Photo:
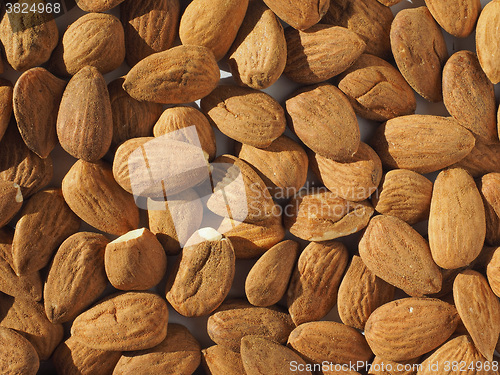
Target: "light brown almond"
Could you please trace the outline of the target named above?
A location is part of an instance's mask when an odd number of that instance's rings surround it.
[[[289,0],[285,1],[273,0],[264,0],[265,4],[283,21],[296,29],[303,30],[308,29],[320,21],[327,11],[331,0],[311,0],[301,1]]]
[[[464,38],[470,35],[475,28],[477,19],[481,10],[481,5],[480,0],[465,0],[457,1],[454,5],[453,14],[450,13],[449,8],[449,4],[442,0],[426,0],[425,3],[433,17],[444,30],[455,37]]]
[[[492,83],[496,84],[500,82],[500,69],[497,62],[500,57],[500,40],[499,36],[500,30],[492,25],[497,25],[500,20],[500,3],[498,0],[494,0],[485,5],[485,6],[481,12],[476,27],[476,49],[479,61],[483,70]]]
[[[0,344],[4,350],[0,354],[0,371],[5,375],[13,375],[17,374],[30,375],[36,375],[40,365],[38,355],[31,343],[22,336],[11,329],[0,327]]]
[[[495,248],[491,258],[487,264],[486,272],[488,281],[491,288],[494,293],[498,296],[500,296],[500,252],[499,248]]]
[[[6,225],[18,213],[22,206],[23,202],[23,196],[19,185],[16,183],[8,181],[0,180],[0,228]]]
[[[484,203],[486,219],[486,242],[491,245],[500,245],[500,188],[499,184],[500,180],[500,173],[490,173],[483,176],[478,186]]]
[[[112,9],[125,0],[77,0],[77,6],[81,9],[87,12],[104,12],[108,10]]]
[[[12,101],[13,95],[13,86],[11,82],[7,80],[2,78],[0,81],[0,142],[9,124],[11,118],[13,107]]]
[[[215,345],[202,350],[202,363],[207,374],[214,375],[240,375],[245,372],[240,353],[236,353],[221,345]]]
[[[500,173],[500,143],[487,144],[478,139],[476,139],[475,145],[467,156],[452,166],[462,168],[466,170],[475,178],[479,177],[492,172]]]

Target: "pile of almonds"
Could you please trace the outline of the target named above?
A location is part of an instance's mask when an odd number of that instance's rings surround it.
[[[402,0],[192,0],[188,5],[175,0],[76,0],[78,7],[85,12],[61,34],[45,0],[20,0],[21,8],[2,3],[0,38],[3,49],[0,71],[19,78],[14,82],[0,78],[0,370],[1,374],[173,374],[251,375],[314,374],[428,375],[433,374],[500,374],[497,355],[500,348],[500,119],[494,85],[500,83],[500,0],[487,1],[483,9],[479,0],[426,0],[394,13],[390,8]],[[475,32],[476,52],[461,50],[449,56],[444,33],[463,39]],[[279,79],[297,87],[282,103],[264,91]],[[416,114],[417,99],[443,104],[449,116]],[[77,159],[55,185],[54,168],[63,152]],[[373,134],[363,136],[358,122],[361,118],[372,122]],[[125,61],[127,74],[109,82],[103,75],[123,70]],[[244,280],[245,295],[232,294],[237,280]],[[234,80],[220,79],[220,66],[229,68]],[[242,272],[242,259],[254,259],[247,275]],[[216,148],[229,145],[233,151],[222,155]],[[207,333],[213,344],[199,343]]]

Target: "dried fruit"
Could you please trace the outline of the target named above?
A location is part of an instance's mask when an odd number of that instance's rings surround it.
[[[498,60],[500,56],[500,39],[499,37],[500,29],[497,27],[500,21],[500,3],[498,0],[494,0],[485,5],[485,6],[481,12],[477,23],[476,32],[476,49],[479,61],[483,70],[492,83],[496,84],[500,82],[500,69],[498,65]]]
[[[283,21],[296,29],[303,30],[308,29],[320,21],[327,11],[331,0],[315,0],[297,1],[289,0],[285,2],[277,0],[264,0],[265,4]]]
[[[5,79],[0,78],[0,142],[9,124],[11,118],[13,106],[12,102],[13,94],[13,86],[11,82]]]
[[[237,353],[221,345],[215,345],[202,350],[202,362],[207,374],[218,375],[240,375],[245,372],[240,353]]]
[[[500,177],[500,173],[490,173],[483,176],[478,186],[484,203],[486,219],[486,242],[492,245],[500,245],[500,189],[499,185]]]
[[[444,0],[426,0],[425,3],[433,17],[444,30],[455,37],[464,38],[470,35],[474,29],[478,17],[481,10],[481,5],[480,0],[465,0],[457,1],[454,5],[454,9],[453,13],[450,13],[448,5]]]
[[[13,182],[0,180],[0,228],[6,225],[18,213],[22,206],[23,202],[23,196],[19,185]]]
[[[4,348],[0,355],[0,370],[3,374],[8,375],[20,374],[27,375],[35,375],[40,367],[39,359],[37,353],[28,340],[13,330],[6,328],[0,327],[0,345]]]

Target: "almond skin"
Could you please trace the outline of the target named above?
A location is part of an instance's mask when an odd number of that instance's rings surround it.
[[[13,106],[12,102],[13,94],[13,86],[11,82],[7,80],[2,78],[0,81],[0,142],[9,124],[11,118]]]
[[[347,98],[338,88],[329,84],[320,84],[303,88],[295,92],[286,102],[286,109],[290,119],[289,126],[305,145],[317,154],[335,160],[344,160],[353,156],[358,149],[360,142],[360,133],[358,123],[354,111]]]
[[[492,83],[496,84],[500,82],[500,69],[497,62],[500,56],[500,46],[499,29],[495,27],[491,27],[491,25],[497,25],[500,19],[500,2],[495,0],[487,4],[486,5],[481,12],[477,23],[476,32],[476,49],[479,61],[483,70]]]
[[[22,137],[28,148],[34,152],[42,158],[46,158],[57,144],[56,124],[59,107],[62,97],[66,82],[56,77],[43,68],[33,68],[23,73],[16,82],[13,94],[13,108],[18,128]]]
[[[286,42],[283,29],[278,19],[274,13],[262,3],[254,1],[248,9],[244,19],[233,44],[228,54],[228,61],[231,71],[233,77],[238,84],[250,87],[256,89],[263,89],[269,87],[281,76],[286,64]],[[265,39],[266,43],[260,42]]]
[[[236,353],[221,345],[215,345],[202,350],[202,363],[206,373],[215,375],[219,374],[230,375],[240,375],[245,372],[240,353]]]
[[[123,350],[128,351],[149,349],[159,344],[165,339],[167,332],[168,308],[165,300],[153,293],[147,292],[128,292],[113,295],[103,300],[93,307],[78,316],[74,321],[71,328],[71,334],[81,343],[91,348],[112,351],[118,351]]]
[[[435,182],[431,202],[428,231],[429,243],[433,258],[437,265],[446,269],[453,269],[467,266],[478,256],[482,249],[484,243],[486,230],[485,211],[480,194],[472,178],[465,170],[458,168],[453,168],[441,172]]]
[[[114,70],[122,64],[125,56],[125,48],[124,31],[119,19],[110,14],[100,13],[87,13],[79,18],[68,27],[52,56],[51,61],[52,68],[56,74],[70,76],[75,74],[86,66],[91,66],[96,68],[101,74],[105,74]]]
[[[22,336],[9,328],[0,327],[0,344],[4,349],[0,355],[0,370],[3,374],[10,375],[18,374],[31,375],[36,375],[40,365],[38,355],[33,346]]]
[[[376,309],[370,316],[365,327],[365,337],[374,353],[380,357],[395,361],[402,361],[415,358],[436,348],[446,341],[454,331],[460,318],[454,306],[440,300],[428,298],[405,298],[390,302]]]
[[[308,29],[320,21],[327,11],[331,0],[308,0],[299,2],[291,0],[284,1],[274,0],[264,0],[264,3],[283,21],[296,29],[303,30]]]
[[[413,9],[404,9],[396,15],[391,27],[390,38],[392,51],[399,70],[413,89],[428,101],[437,102],[442,101],[442,68],[448,57],[447,47],[441,30],[426,7],[421,7]]]
[[[147,101],[156,103],[167,104],[189,103],[206,96],[216,87],[219,80],[220,72],[213,54],[208,48],[200,46],[177,46],[166,51],[153,54],[145,58],[135,65],[128,73],[123,84],[123,88],[130,96],[139,101]]]
[[[248,5],[248,0],[193,0],[186,8],[181,18],[179,26],[179,36],[183,45],[197,45],[209,48],[213,53],[217,62],[225,56],[232,44],[243,21]]]
[[[254,89],[228,85],[221,85],[214,90],[207,96],[201,100],[201,109],[213,124],[223,133],[227,136],[242,143],[261,148],[267,147],[284,132],[286,125],[286,121],[284,111],[280,104],[268,94]]]
[[[113,136],[113,120],[109,95],[104,78],[96,68],[91,66],[86,66],[73,76],[64,91],[57,118],[57,135],[63,149],[76,158],[94,162],[102,158],[108,152]]]
[[[14,218],[21,208],[23,203],[23,196],[19,185],[13,182],[0,180],[0,228],[4,226]]]
[[[475,178],[480,177],[491,172],[500,173],[500,143],[487,144],[477,139],[475,145],[467,156],[452,166],[462,168],[466,170]]]
[[[71,210],[86,222],[99,230],[116,235],[121,235],[139,226],[139,211],[132,196],[121,188],[113,178],[111,167],[102,161],[94,164],[79,160],[70,169],[62,181],[62,189],[64,197]]]
[[[422,174],[433,172],[451,165],[461,160],[469,154],[474,146],[475,142],[473,135],[455,120],[438,116],[424,115],[410,115],[391,119],[379,127],[372,138],[370,143],[381,159],[385,167],[394,168],[409,169]]]
[[[50,267],[44,288],[44,304],[47,317],[52,323],[64,323],[72,320],[101,295],[104,291],[108,282],[104,267],[104,250],[109,241],[104,235],[87,232],[79,232],[67,238],[59,248]]]
[[[321,82],[329,79],[341,73],[354,63],[357,58],[364,52],[366,45],[364,41],[355,33],[345,28],[334,26],[319,24],[311,27],[305,31],[299,31],[289,27],[285,31],[285,35],[287,46],[287,61],[284,72],[285,75],[292,80],[299,83],[312,84]]]
[[[463,0],[455,4],[453,15],[450,14],[448,4],[442,0],[426,0],[425,3],[433,17],[444,30],[455,37],[464,38],[470,35],[474,29],[478,17],[481,10],[481,5],[480,0]]]
[[[492,256],[487,265],[486,272],[488,281],[491,288],[494,293],[498,296],[500,295],[500,251],[496,247]]]
[[[119,4],[125,0],[78,0],[77,5],[79,8],[87,12],[104,12],[113,8],[119,5]]]
[[[460,273],[455,279],[453,286],[453,296],[456,307],[462,321],[471,336],[478,351],[489,361],[493,361],[493,355],[500,331],[500,303],[497,297],[491,289],[486,278],[476,271],[467,270]]]
[[[426,294],[436,293],[441,290],[442,280],[441,272],[433,260],[427,241],[409,225],[401,220],[392,216],[378,215],[371,220],[359,243],[359,253],[366,266],[376,275],[387,282],[403,290],[411,296],[422,296]]]
[[[478,186],[480,190],[485,209],[486,221],[486,240],[489,245],[500,245],[500,189],[498,184],[500,180],[500,173],[490,173],[483,176]]]
[[[177,35],[177,28],[179,21],[180,5],[178,0],[143,0],[134,2],[126,1],[120,5],[120,18],[124,26],[126,51],[126,60],[129,66],[133,66],[141,60],[154,53],[165,51],[171,47]]]

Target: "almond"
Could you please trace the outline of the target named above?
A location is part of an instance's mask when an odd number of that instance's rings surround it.
[[[109,241],[104,235],[90,232],[79,232],[66,239],[59,248],[50,267],[44,288],[44,302],[46,315],[51,322],[60,323],[71,321],[100,296],[104,291],[108,283],[104,267],[104,250]]]
[[[234,42],[228,54],[228,61],[232,75],[236,82],[241,85],[248,86],[255,89],[263,89],[268,87],[278,80],[284,70],[286,63],[286,43],[283,28],[275,14],[263,4],[259,2],[253,2],[248,9]],[[262,40],[267,41],[262,44]]]
[[[60,344],[55,351],[51,359],[58,374],[69,375],[91,374],[96,375],[110,375],[121,356],[121,352],[117,351],[105,351],[88,347],[79,342],[77,338],[72,336]]]
[[[74,321],[71,328],[71,334],[81,343],[91,348],[109,351],[118,351],[123,350],[128,351],[149,349],[159,344],[165,339],[167,332],[168,309],[165,301],[156,294],[148,292],[128,292],[113,295],[103,300],[93,307],[78,316]]]
[[[57,74],[69,76],[75,74],[86,66],[91,66],[95,68],[102,74],[113,71],[121,65],[125,56],[125,48],[124,31],[119,19],[110,14],[100,13],[87,13],[79,18],[68,27],[54,52],[51,59],[51,65]]]
[[[83,220],[97,229],[111,234],[120,235],[138,227],[139,219],[138,208],[135,204],[133,196],[122,189],[115,181],[110,166],[101,161],[94,164],[79,160],[70,169],[62,181],[62,189],[64,197],[69,207]]]
[[[371,144],[386,167],[408,169],[424,174],[433,172],[451,165],[461,160],[469,154],[474,146],[475,142],[473,135],[455,120],[438,116],[426,115],[408,115],[389,120],[378,128],[371,140]]]
[[[286,240],[275,245],[260,257],[250,270],[246,278],[245,285],[245,291],[248,301],[255,306],[269,306],[278,303],[286,292],[299,250],[299,245],[296,241]]]
[[[318,24],[311,27],[304,31],[296,30],[288,27],[285,31],[285,35],[287,46],[287,61],[284,72],[285,75],[292,80],[299,83],[312,84],[321,82],[329,79],[341,73],[354,63],[357,58],[364,52],[366,45],[364,41],[355,33],[347,29],[342,27]]]
[[[348,262],[348,252],[346,247],[342,243],[333,241],[318,243],[312,242],[301,253],[296,267],[292,275],[287,293],[287,303],[289,312],[294,322],[297,326],[303,323],[322,319],[336,305],[338,289],[343,274]]]
[[[64,91],[57,118],[57,135],[63,149],[76,158],[94,162],[102,158],[107,152],[111,144],[113,134],[113,121],[110,100],[105,80],[98,70],[91,66],[86,66],[73,76]]]
[[[57,248],[63,241],[71,235],[77,232],[80,226],[80,219],[73,213],[64,200],[61,189],[48,189],[36,193],[26,204],[20,212],[21,217],[17,223],[12,245],[13,265],[14,272],[19,275],[26,275],[32,273],[41,269],[49,263],[50,259]]]
[[[414,92],[403,77],[399,71],[386,61],[376,56],[366,54],[362,54],[340,77],[338,87],[348,98],[356,113],[367,119],[377,121],[385,121],[396,117],[413,114],[416,108],[416,101]],[[357,2],[352,2],[352,4],[357,4]]]
[[[161,104],[134,100],[122,87],[125,79],[122,77],[113,81],[108,84],[108,89],[113,120],[113,132],[112,145],[116,147],[126,140],[138,137],[145,137],[151,135],[153,127],[163,111]]]
[[[167,328],[168,334],[164,341],[153,348],[141,351],[128,352],[123,354],[114,369],[113,375],[129,374],[133,373],[150,372],[161,374],[193,374],[201,362],[201,349],[200,345],[193,335],[182,325],[170,323]]]
[[[166,287],[166,295],[167,299],[174,309],[182,315],[190,317],[207,315],[216,309],[224,300],[229,292],[235,273],[235,258],[233,246],[230,241],[212,228],[201,228],[187,241],[194,244],[184,247],[176,264],[175,269],[170,275]]]
[[[215,343],[222,345],[235,352],[240,352],[241,339],[246,336],[251,335],[255,335],[269,339],[279,343],[285,343],[294,326],[293,322],[288,314],[273,306],[269,307],[255,307],[244,301],[240,300],[231,300],[223,303],[219,310],[209,317],[207,324],[207,330],[210,337]]]
[[[422,296],[426,294],[436,293],[440,291],[442,283],[442,276],[438,267],[433,261],[428,243],[424,238],[409,225],[396,217],[381,215],[373,218],[368,225],[359,243],[359,253],[366,266],[377,276],[389,283],[401,289],[411,296]]]
[[[485,208],[486,222],[486,242],[492,245],[500,245],[500,190],[499,185],[500,177],[500,173],[490,173],[483,176],[478,186],[480,190]]]
[[[430,247],[434,261],[441,267],[447,269],[453,269],[469,265],[478,255],[482,249],[484,243],[486,230],[485,211],[480,194],[472,178],[465,170],[458,168],[451,168],[440,173],[435,181],[433,190],[430,210],[428,231]]]
[[[395,288],[390,284],[385,282],[368,269],[359,256],[355,255],[352,259],[350,264],[338,290],[338,296],[337,307],[340,319],[344,324],[358,329],[363,330],[367,320],[373,311],[384,304],[390,302],[394,297]]]
[[[302,146],[285,135],[281,135],[266,148],[258,148],[245,144],[237,145],[236,156],[248,163],[255,169],[267,186],[273,198],[278,199],[288,198],[292,196],[303,186],[307,179],[308,163],[307,155]]]
[[[35,349],[41,361],[48,360],[54,350],[63,338],[63,327],[59,324],[54,324],[49,321],[46,316],[42,304],[26,299],[13,298],[1,294],[0,299],[0,326],[12,329],[16,331],[29,341]]]
[[[363,335],[354,329],[343,324],[331,321],[321,321],[301,324],[292,331],[288,339],[288,346],[300,354],[306,361],[320,364],[324,362],[338,364],[348,364],[352,363],[369,361],[373,355]]]
[[[4,226],[13,219],[14,216],[18,213],[22,206],[23,202],[23,196],[19,185],[13,182],[8,181],[0,180],[0,228]]]
[[[413,9],[404,9],[397,14],[391,27],[390,38],[392,51],[399,70],[413,89],[428,101],[437,102],[442,101],[442,68],[448,57],[447,47],[441,30],[426,7],[421,7]]]
[[[496,247],[490,260],[487,265],[486,272],[488,281],[491,288],[494,293],[498,296],[500,295],[500,251]]]
[[[13,94],[13,108],[18,128],[22,137],[28,148],[34,152],[42,158],[46,158],[57,144],[56,123],[59,106],[62,97],[66,82],[56,77],[43,68],[32,68],[22,74],[16,82]]]
[[[78,7],[87,12],[104,12],[109,10],[119,5],[119,4],[125,0],[79,0],[77,3]]]
[[[487,77],[484,73],[475,54],[469,51],[459,51],[450,57],[443,69],[443,93],[444,103],[449,113],[463,126],[479,137],[483,142],[490,143],[498,140],[498,135],[496,125],[496,108],[494,87]]]
[[[315,0],[297,1],[289,0],[285,2],[277,0],[264,0],[265,4],[283,21],[296,29],[303,30],[308,29],[320,21],[327,11],[331,0]]]
[[[126,51],[126,60],[129,66],[133,66],[141,60],[154,53],[165,51],[171,47],[177,35],[177,28],[179,20],[180,7],[179,0],[142,0],[133,2],[127,1],[123,2],[120,6],[120,18],[124,26]]]
[[[466,170],[475,178],[479,177],[492,172],[500,173],[500,143],[487,144],[478,139],[476,139],[475,145],[467,156],[452,166],[463,168]]]
[[[385,215],[395,216],[411,225],[427,220],[429,215],[433,186],[432,182],[425,177],[415,172],[402,169],[396,169],[386,173],[381,183],[378,191],[372,197],[372,203],[376,211]]]
[[[402,361],[415,358],[436,348],[446,341],[454,331],[459,321],[459,317],[455,308],[451,305],[438,299],[424,298],[404,298],[385,304],[374,311],[370,316],[365,326],[365,336],[371,348],[376,355],[389,360]]]
[[[337,160],[343,160],[353,156],[358,149],[360,142],[360,132],[355,113],[347,98],[339,89],[332,85],[324,83],[299,89],[286,102],[286,109],[290,119],[289,126],[305,145],[315,152],[325,157]]]
[[[382,58],[387,58],[391,56],[390,36],[389,36],[392,22],[394,17],[390,8],[380,3],[376,0],[369,0],[361,2],[353,0],[331,0],[329,9],[323,18],[321,22],[328,24],[345,27],[359,35],[366,44],[366,53],[378,56]]]
[[[22,336],[11,329],[0,327],[0,345],[4,348],[0,355],[0,371],[5,375],[13,374],[36,375],[40,365],[38,355],[31,343]]]
[[[492,83],[496,84],[500,82],[500,69],[497,63],[500,56],[500,46],[499,29],[493,25],[498,25],[500,21],[500,1],[494,0],[487,4],[486,5],[481,12],[477,23],[476,32],[476,49],[479,61],[483,70]]]
[[[311,168],[316,175],[320,180],[331,192],[335,193],[340,197],[352,201],[360,201],[366,199],[373,194],[376,190],[382,177],[382,162],[374,150],[366,144],[361,142],[357,151],[352,157],[343,162],[338,162],[320,155],[310,153],[309,157]]]
[[[106,245],[104,261],[106,274],[110,282],[116,289],[123,290],[147,290],[157,285],[161,280],[166,272],[167,258],[162,246],[156,238],[154,234],[147,229],[143,228],[131,231],[125,234]]]
[[[11,82],[7,80],[2,78],[0,81],[0,142],[9,124],[11,118],[13,106],[12,102],[13,94],[13,86]]]
[[[433,17],[442,28],[450,34],[456,37],[464,38],[470,35],[474,29],[478,17],[481,10],[481,5],[480,0],[463,0],[456,3],[454,9],[453,15],[450,14],[448,4],[442,0],[426,0],[425,3]]]
[[[15,70],[24,71],[42,64],[49,60],[52,52],[56,46],[58,41],[59,35],[57,26],[52,14],[45,12],[36,12],[28,11],[26,12],[4,11],[0,23],[0,40],[3,45],[8,62]],[[45,4],[43,0],[26,0],[23,4],[27,5],[26,9],[31,9],[41,4]]]
[[[357,232],[365,227],[368,223],[374,211],[372,206],[366,201],[356,202],[350,202],[339,197],[334,193],[322,189],[318,189],[310,192],[302,191],[290,200],[289,204],[285,208],[285,213],[284,224],[291,234],[302,239],[310,241],[324,241],[346,236]]]
[[[201,100],[201,109],[222,133],[231,138],[242,143],[261,148],[267,147],[284,132],[286,125],[286,121],[283,108],[276,100],[266,93],[254,89],[228,85],[221,85]]]
[[[186,8],[181,18],[179,26],[179,36],[183,45],[197,45],[209,48],[213,53],[217,62],[225,56],[232,44],[237,34],[239,28],[244,19],[248,4],[248,0],[193,0]]]
[[[216,375],[240,375],[245,372],[240,353],[236,353],[228,349],[221,345],[215,345],[202,350],[202,363],[207,374]]]
[[[453,285],[453,296],[456,307],[461,319],[471,336],[478,351],[489,361],[493,361],[493,356],[500,332],[500,303],[497,297],[491,289],[486,278],[476,271],[467,270],[460,273],[456,278]]]

